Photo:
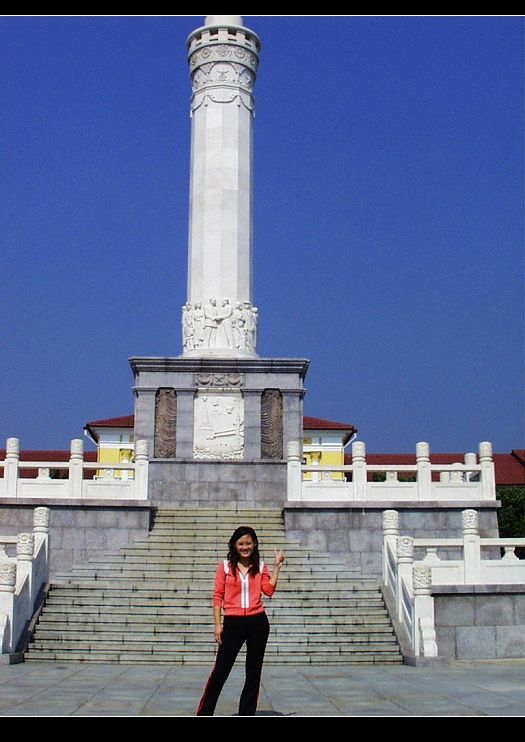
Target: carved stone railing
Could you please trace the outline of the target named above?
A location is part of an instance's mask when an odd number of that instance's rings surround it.
[[[463,537],[459,539],[418,539],[400,535],[399,512],[390,510],[383,513],[383,585],[395,604],[395,619],[409,641],[414,657],[438,657],[438,651],[434,623],[434,603],[431,588],[439,586],[510,585],[525,585],[525,561],[516,558],[515,549],[525,547],[525,539],[482,539],[479,534],[478,512],[469,509],[462,512]],[[460,559],[447,558],[454,551],[460,552]],[[420,560],[414,560],[417,549],[425,556]],[[485,549],[489,558],[481,558]]]
[[[0,646],[2,655],[13,655],[19,651],[19,644],[32,617],[40,594],[44,586],[48,583],[49,569],[49,516],[50,512],[46,507],[35,508],[33,532],[29,533],[21,533],[16,537],[0,537]],[[16,556],[9,556],[9,552],[16,542]]]
[[[44,501],[60,499],[87,500],[143,501],[148,499],[148,480],[149,450],[147,441],[138,441],[135,446],[134,463],[130,461],[112,464],[85,462],[84,457],[83,440],[75,440],[71,441],[70,458],[68,462],[33,462],[20,460],[20,442],[12,437],[7,443],[5,460],[0,461],[0,469],[4,468],[4,477],[0,479],[0,498],[36,498]],[[55,471],[67,472],[67,479],[53,479],[50,473]],[[38,475],[34,478],[21,477],[21,472],[30,470],[37,471]],[[87,473],[98,473],[97,478],[86,478]]]
[[[367,463],[365,443],[355,442],[352,447],[353,461],[352,466],[302,466],[302,450],[299,442],[289,444],[288,459],[288,500],[292,502],[340,502],[361,504],[368,502],[428,502],[432,501],[495,502],[497,498],[491,443],[481,443],[479,449],[479,464],[477,455],[470,453],[465,455],[464,463],[431,464],[429,446],[426,442],[417,444],[416,465],[371,465]],[[373,481],[377,478],[385,481]]]

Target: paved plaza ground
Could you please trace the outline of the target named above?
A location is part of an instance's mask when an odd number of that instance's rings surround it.
[[[525,660],[502,661],[465,662],[436,667],[414,668],[403,666],[358,667],[354,666],[265,666],[258,717],[351,716],[522,716],[525,712]],[[12,666],[0,665],[0,716],[194,716],[210,668],[196,667],[46,664],[28,663]],[[217,716],[235,716],[243,678],[243,668],[239,665],[234,670],[219,702]]]

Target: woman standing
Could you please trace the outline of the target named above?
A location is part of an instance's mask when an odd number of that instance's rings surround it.
[[[252,528],[242,527],[237,529],[230,540],[228,558],[217,566],[213,599],[215,627],[215,641],[219,646],[215,666],[207,684],[197,712],[197,716],[213,716],[221,692],[243,644],[247,644],[245,685],[240,699],[239,716],[254,716],[256,711],[264,656],[270,628],[262,602],[262,594],[271,597],[275,591],[285,557],[282,551],[276,549],[273,571],[271,577],[267,566],[260,560],[257,535]],[[224,625],[221,624],[221,609],[224,609]]]

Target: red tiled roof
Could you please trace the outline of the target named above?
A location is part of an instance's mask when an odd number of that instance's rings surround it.
[[[26,450],[20,452],[20,461],[25,462],[41,462],[54,463],[69,462],[70,456],[70,451],[42,450]],[[23,479],[32,479],[37,477],[38,473],[37,469],[21,469],[18,476]],[[89,451],[84,453],[84,461],[91,463],[97,463],[97,451]],[[95,472],[85,472],[84,478],[89,479],[93,478]],[[6,456],[6,450],[0,450],[0,460],[4,460]],[[3,466],[0,470],[0,479],[4,476]]]
[[[70,451],[44,450],[26,450],[20,452],[20,460],[24,462],[47,462],[51,463],[58,462],[68,462],[70,458]],[[88,462],[97,462],[97,451],[89,451],[84,453],[84,460]],[[4,460],[6,455],[6,449],[0,449],[0,460]]]
[[[303,417],[303,430],[341,430],[357,432],[354,426],[350,424],[340,423],[312,417]]]
[[[311,430],[340,430],[355,431],[354,425],[341,423],[310,417],[304,417],[304,429]],[[93,428],[97,427],[104,428],[111,428],[115,427],[128,428],[134,428],[134,415],[101,420],[87,423],[86,428]]]
[[[134,428],[134,415],[129,415],[127,416],[101,420],[92,422],[86,424],[85,428],[99,427],[106,428]]]

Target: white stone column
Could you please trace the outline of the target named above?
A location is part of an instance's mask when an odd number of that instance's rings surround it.
[[[434,611],[434,600],[432,596],[432,571],[429,566],[414,566],[412,575],[414,598],[413,641],[414,656],[433,657],[438,657],[438,648],[436,638]]]
[[[432,476],[430,456],[430,445],[424,441],[417,444],[416,454],[417,458],[417,471],[418,497],[419,501],[427,501],[432,499]]]
[[[16,577],[17,567],[15,561],[7,563],[0,563],[0,653],[7,653],[13,651],[14,601],[14,597],[16,585]]]
[[[33,520],[34,548],[34,554],[37,555],[43,541],[45,545],[45,564],[48,565],[49,561],[49,542],[50,520],[50,510],[46,507],[38,507],[34,509]]]
[[[75,499],[82,499],[83,475],[84,447],[83,441],[80,439],[71,440],[71,448],[69,468],[69,478],[70,496]]]
[[[492,444],[489,442],[482,442],[479,447],[479,454],[481,469],[482,500],[496,501],[496,490],[495,471],[493,459],[493,453]]]
[[[352,471],[353,499],[356,501],[364,501],[366,498],[367,482],[366,447],[365,442],[356,442],[352,444]]]
[[[466,466],[470,466],[477,467],[477,457],[475,453],[467,453],[465,455],[464,462]],[[469,482],[476,478],[477,472],[472,471],[470,472],[466,472],[465,477],[465,481]]]
[[[27,619],[31,618],[35,595],[35,591],[33,569],[33,562],[35,539],[33,533],[19,533],[17,543],[17,579],[16,592],[19,593],[25,580],[28,579],[28,590]]]
[[[300,441],[288,442],[287,449],[287,500],[290,502],[298,502],[302,500],[302,444]]]
[[[258,314],[252,300],[252,191],[253,131],[254,104],[253,93],[259,61],[260,41],[254,33],[245,27],[241,16],[207,16],[204,27],[191,34],[188,41],[189,61],[193,92],[191,107],[192,122],[188,286],[188,299],[182,318],[184,355],[190,357],[255,357]]]
[[[471,585],[481,583],[481,547],[479,531],[479,519],[478,512],[472,509],[462,511],[463,545],[464,577],[464,584]]]
[[[149,457],[150,443],[146,440],[137,440],[135,444],[135,468],[134,487],[135,499],[140,500],[148,500]]]
[[[383,584],[386,586],[389,582],[389,560],[387,547],[389,544],[395,554],[397,550],[397,539],[400,534],[400,517],[398,512],[394,510],[387,510],[383,512]]]
[[[6,496],[15,498],[17,497],[18,477],[18,472],[20,453],[20,441],[15,438],[7,438],[6,448],[5,465],[4,472],[6,492]]]
[[[400,623],[404,623],[403,614],[403,581],[407,586],[411,582],[414,557],[414,539],[411,537],[398,537],[397,542],[397,557],[398,565],[396,595],[396,602],[397,616]]]

